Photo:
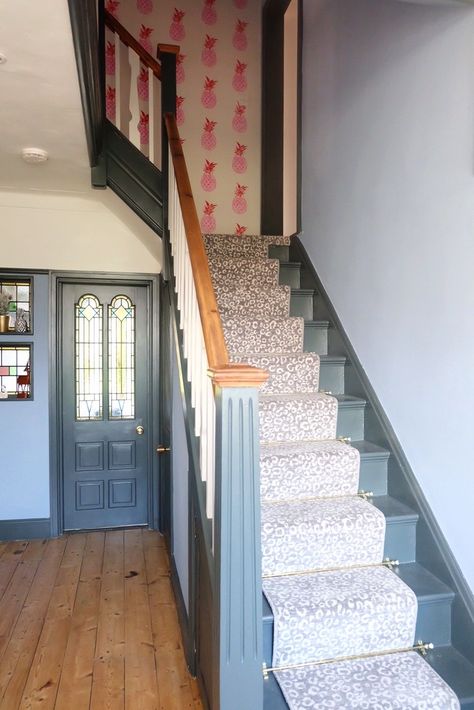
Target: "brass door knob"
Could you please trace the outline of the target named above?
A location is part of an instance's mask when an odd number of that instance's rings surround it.
[[[159,454],[161,454],[166,453],[171,451],[170,447],[166,447],[162,445],[161,445],[156,448],[156,452]]]
[[[136,433],[140,436],[144,434],[144,427],[140,425],[136,427]]]

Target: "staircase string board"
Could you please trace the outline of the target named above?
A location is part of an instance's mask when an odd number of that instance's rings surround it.
[[[259,403],[262,528],[262,558],[263,590],[274,617],[272,669],[290,710],[315,709],[454,710],[460,707],[457,696],[416,650],[417,597],[384,559],[386,524],[385,515],[359,489],[360,456],[358,449],[337,438],[338,398],[319,390],[320,358],[316,352],[304,352],[304,318],[290,317],[290,287],[279,285],[279,261],[267,257],[269,244],[286,245],[290,242],[282,237],[212,235],[204,237],[228,349],[232,362],[244,362],[266,369],[271,375],[261,390]]]

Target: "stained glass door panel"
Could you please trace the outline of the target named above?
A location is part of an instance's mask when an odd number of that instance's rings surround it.
[[[70,284],[64,284],[62,298],[62,418],[64,525],[65,530],[102,528],[144,524],[148,522],[148,465],[149,451],[148,411],[149,373],[150,365],[147,320],[147,287]]]

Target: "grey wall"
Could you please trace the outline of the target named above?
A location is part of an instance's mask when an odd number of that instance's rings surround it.
[[[34,316],[34,335],[17,338],[9,335],[0,335],[0,342],[14,342],[22,340],[34,343],[34,355],[32,367],[34,394],[34,400],[0,401],[0,520],[5,520],[49,517],[49,437],[48,400],[49,330],[48,307],[48,275],[35,275],[33,280]]]
[[[173,365],[172,440],[171,444],[172,466],[172,550],[174,555],[182,593],[187,610],[189,611],[188,537],[189,533],[188,498],[188,480],[189,462],[183,408],[178,372],[176,352],[173,352],[172,361]]]
[[[472,588],[474,584],[474,558],[472,554],[474,485],[473,442],[474,348],[474,151],[474,10],[466,6],[439,7],[413,5],[387,0],[306,0],[304,7],[303,116],[303,240],[445,534]]]

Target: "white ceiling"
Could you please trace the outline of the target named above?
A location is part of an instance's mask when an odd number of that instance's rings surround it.
[[[0,66],[0,188],[82,191],[90,186],[90,174],[81,105],[67,4],[67,0],[0,0],[0,52],[6,55],[7,63]],[[38,147],[48,151],[50,160],[44,165],[28,165],[19,157],[23,147]]]

